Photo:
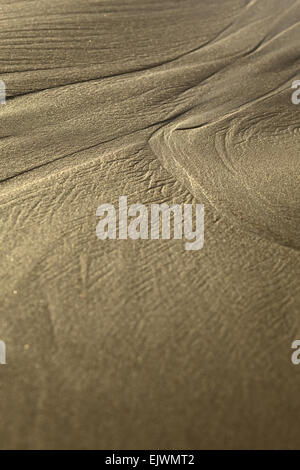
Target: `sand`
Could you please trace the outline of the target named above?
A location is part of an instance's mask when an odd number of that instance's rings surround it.
[[[179,0],[34,0],[30,1],[0,0],[0,79],[6,83],[7,101],[0,105],[1,296],[0,336],[7,348],[7,365],[0,365],[0,448],[5,449],[222,449],[299,448],[300,368],[291,363],[291,343],[300,337],[300,221],[300,106],[291,103],[292,81],[299,79],[300,3],[294,0]],[[96,208],[103,203],[117,204],[123,194],[131,204],[205,204],[205,244],[200,251],[184,251],[184,240],[99,240],[96,236]]]

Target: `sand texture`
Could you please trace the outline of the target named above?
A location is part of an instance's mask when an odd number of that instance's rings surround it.
[[[0,365],[0,449],[223,449],[299,448],[300,367],[291,363],[291,343],[300,336],[300,106],[291,102],[293,80],[300,80],[300,0],[0,0],[0,79],[6,83],[7,103],[0,106],[0,194],[1,216],[0,243],[0,337],[7,345],[7,365]],[[205,245],[200,251],[185,251],[184,240],[99,240],[96,236],[96,208],[103,203],[117,204],[120,195],[127,195],[129,203],[205,204]]]

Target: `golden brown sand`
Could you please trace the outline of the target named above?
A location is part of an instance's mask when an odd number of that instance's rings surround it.
[[[294,0],[108,0],[0,0],[0,77],[7,85],[7,103],[0,106],[1,296],[0,337],[7,345],[7,364],[0,366],[0,445],[2,449],[130,449],[299,448],[300,368],[290,362],[292,340],[300,338],[300,183],[300,107],[291,103],[291,81],[299,79],[300,3]],[[97,240],[96,235],[96,208],[103,203],[117,204],[120,195],[127,195],[130,203],[203,203],[205,207],[205,245],[201,251],[184,251],[184,240]]]

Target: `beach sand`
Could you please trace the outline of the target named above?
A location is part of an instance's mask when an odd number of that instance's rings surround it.
[[[291,343],[300,337],[300,107],[291,102],[293,80],[299,79],[300,1],[290,0],[160,0],[0,0],[0,79],[6,83],[6,105],[0,104],[1,297],[0,308],[0,339],[6,342],[7,364],[0,366],[0,448],[7,449],[222,449],[299,448],[300,367],[291,363]],[[205,244],[200,251],[185,251],[184,240],[100,240],[96,238],[97,206],[107,203],[117,205],[120,195],[127,195],[130,204],[205,204]]]

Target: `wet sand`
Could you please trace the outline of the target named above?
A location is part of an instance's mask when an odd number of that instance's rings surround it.
[[[0,448],[5,449],[215,449],[299,448],[300,368],[291,363],[291,341],[300,338],[300,183],[300,105],[291,104],[292,82],[299,79],[300,1],[290,0],[215,0],[207,2],[200,0],[52,0],[14,1],[0,0],[0,79],[6,83],[7,103],[0,106],[1,295],[0,310],[0,337],[7,345],[7,365],[0,365]],[[120,195],[127,195],[129,203],[205,204],[205,245],[201,251],[184,251],[184,240],[98,240],[96,236],[96,208],[105,202],[117,205]]]

